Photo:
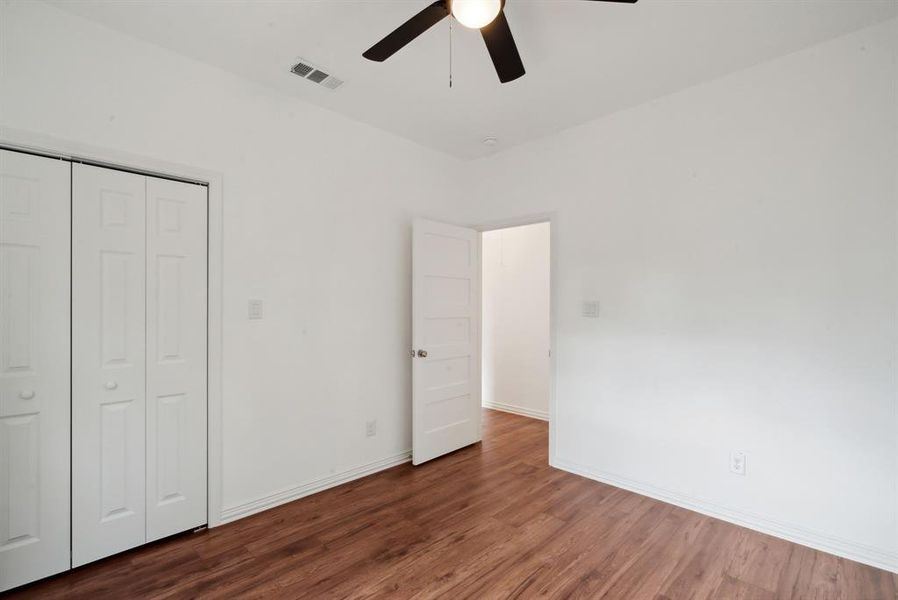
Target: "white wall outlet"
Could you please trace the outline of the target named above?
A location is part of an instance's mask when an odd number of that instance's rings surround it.
[[[730,471],[735,474],[745,476],[746,472],[747,455],[743,451],[733,450],[730,456]]]
[[[377,420],[370,420],[366,422],[366,436],[371,437],[375,436],[377,431]]]
[[[251,320],[259,320],[263,318],[263,301],[260,299],[250,299],[248,303],[248,318]]]
[[[589,318],[599,318],[599,301],[584,301],[582,309],[582,316]]]

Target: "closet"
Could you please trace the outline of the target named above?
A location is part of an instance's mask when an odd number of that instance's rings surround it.
[[[203,185],[0,149],[0,591],[207,523],[206,372],[207,340],[207,189]]]

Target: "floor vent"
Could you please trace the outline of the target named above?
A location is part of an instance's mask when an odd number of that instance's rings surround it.
[[[309,81],[320,85],[331,90],[335,90],[343,85],[344,81],[335,77],[304,60],[301,59],[291,67],[291,72]]]

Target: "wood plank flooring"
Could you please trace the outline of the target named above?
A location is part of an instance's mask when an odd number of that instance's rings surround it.
[[[416,468],[404,465],[209,531],[174,537],[20,589],[9,595],[15,598],[387,598],[589,598],[673,600],[678,599],[800,599],[893,600],[898,597],[896,575],[799,546],[548,467],[546,423],[494,411],[484,411],[484,442]]]

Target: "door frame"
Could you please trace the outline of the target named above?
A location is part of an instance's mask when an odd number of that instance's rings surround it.
[[[223,470],[222,459],[223,321],[223,177],[220,172],[48,136],[34,132],[0,126],[0,148],[65,160],[205,185],[207,189],[207,295],[207,521],[210,528],[222,524]]]
[[[481,240],[484,232],[548,222],[550,230],[550,296],[549,319],[550,356],[549,367],[549,396],[548,400],[549,426],[549,437],[548,454],[550,467],[555,465],[557,439],[556,432],[556,403],[557,337],[556,333],[557,325],[558,286],[557,271],[557,231],[558,215],[556,211],[540,213],[535,213],[512,217],[481,222],[477,224],[468,226],[481,233]],[[482,300],[480,304],[478,329],[482,331]],[[483,271],[481,254],[481,295],[483,288]],[[483,359],[482,335],[480,340],[481,348],[481,364]]]

